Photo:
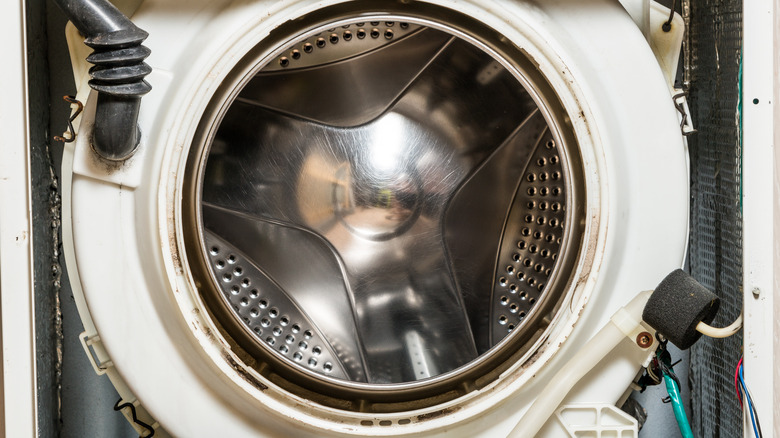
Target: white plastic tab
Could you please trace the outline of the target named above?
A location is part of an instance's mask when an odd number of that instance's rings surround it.
[[[625,308],[621,308],[612,316],[611,320],[626,337],[637,343],[638,346],[644,350],[654,348],[657,344],[655,338],[654,339],[655,330],[649,328],[639,320],[632,316]],[[644,341],[647,343],[640,343],[639,338],[642,337],[648,337],[650,338]]]
[[[98,335],[89,336],[86,332],[82,332],[79,336],[79,338],[87,356],[93,368],[98,375],[106,374],[107,370],[111,367],[113,367],[113,362],[108,359],[102,359],[105,355],[100,338]]]
[[[625,308],[621,308],[612,316],[611,320],[627,337],[631,337],[636,332],[639,325],[640,321],[633,316]]]
[[[612,405],[606,404],[568,404],[560,407],[555,413],[556,418],[566,430],[569,437],[579,438],[583,437],[602,438],[633,438],[638,436],[638,425],[636,419]]]
[[[653,291],[642,291],[635,299],[624,307],[615,312],[611,318],[611,322],[627,337],[638,344],[637,345],[644,350],[653,349],[657,344],[654,336],[655,331],[644,324],[640,316],[643,308]],[[640,343],[639,337],[650,337],[644,343]]]
[[[685,27],[684,21],[679,14],[672,14],[670,9],[654,1],[650,5],[648,42],[660,66],[665,78],[670,91],[673,92],[680,52],[684,35]]]

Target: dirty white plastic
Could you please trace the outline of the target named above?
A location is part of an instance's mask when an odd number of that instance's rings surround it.
[[[655,349],[656,342],[651,333],[649,344],[644,347],[637,345],[634,334],[648,330],[642,323],[642,312],[652,292],[647,290],[638,295],[624,307],[620,308],[605,326],[592,338],[552,377],[508,436],[515,438],[535,436],[575,385],[584,377],[600,362],[609,356],[622,340],[629,338],[625,348],[634,347],[637,351],[639,360],[637,364],[637,368],[647,364]]]
[[[0,81],[4,88],[3,103],[0,107],[0,198],[0,349],[0,397],[0,436],[17,437],[37,436],[36,371],[33,262],[29,127],[28,122],[27,69],[25,17],[25,1],[13,0],[4,3],[3,13],[0,17],[0,38],[3,42],[3,67],[0,71]]]
[[[564,405],[555,411],[555,417],[564,428],[569,437],[618,438],[638,438],[637,422],[634,418],[613,405],[603,404],[583,404]]]
[[[173,4],[152,0],[141,3],[132,19],[149,34],[152,92],[143,98],[139,120],[143,136],[137,154],[119,167],[108,167],[95,160],[88,143],[94,112],[94,96],[82,84],[78,95],[87,100],[76,142],[66,147],[63,168],[63,239],[68,269],[87,334],[101,339],[91,347],[102,364],[108,359],[115,365],[106,371],[125,400],[140,400],[142,420],[151,422],[146,410],[172,435],[181,436],[442,436],[507,436],[544,386],[609,319],[612,314],[639,291],[653,288],[666,274],[681,265],[686,243],[688,181],[685,150],[674,105],[663,73],[643,35],[617,1],[544,0],[539,2],[430,0],[426,2],[456,9],[492,28],[523,49],[535,61],[568,112],[581,149],[586,181],[584,248],[562,309],[533,349],[494,382],[459,399],[416,411],[379,414],[347,412],[322,406],[281,389],[249,367],[234,354],[203,306],[189,273],[182,244],[180,200],[186,157],[200,116],[221,83],[242,57],[278,25],[339,1],[257,1],[195,0]],[[565,403],[616,404],[638,372],[636,348],[621,343],[600,366],[570,391]],[[564,426],[553,419],[541,433],[560,437]],[[71,34],[72,47],[81,42]]]
[[[664,24],[668,21],[670,14],[670,9],[656,2],[652,2],[649,9],[649,32],[648,41],[664,73],[668,87],[671,92],[676,94],[679,90],[675,90],[674,84],[677,72],[677,66],[679,61],[680,49],[685,32],[684,25],[684,21],[679,14],[675,14],[672,18],[669,31],[664,31]]]
[[[780,214],[780,105],[780,7],[776,1],[745,2],[743,13],[743,43],[742,112],[741,116],[743,132],[742,145],[742,244],[744,324],[744,376],[764,432],[768,435],[780,436],[780,319]],[[752,426],[748,414],[745,418],[745,436],[750,436]]]
[[[649,37],[650,31],[650,14],[651,0],[620,0],[620,2],[632,18],[639,29],[647,37]]]

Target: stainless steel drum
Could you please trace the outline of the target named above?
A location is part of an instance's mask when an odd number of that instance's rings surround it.
[[[300,31],[248,62],[254,64],[229,99],[202,122],[203,138],[192,154],[190,255],[201,292],[220,325],[255,367],[288,387],[335,406],[364,410],[378,409],[376,403],[448,399],[478,386],[537,339],[553,316],[571,276],[570,269],[578,255],[582,222],[578,201],[582,180],[577,149],[566,120],[527,57],[505,55],[488,41],[454,27],[418,17],[388,16],[341,18]]]

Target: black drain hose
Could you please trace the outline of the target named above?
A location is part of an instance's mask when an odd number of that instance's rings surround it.
[[[134,25],[127,17],[106,0],[53,0],[63,10],[67,17],[85,37],[85,44],[95,50],[86,60],[94,65],[90,70],[89,86],[98,92],[93,136],[90,140],[94,151],[105,159],[115,161],[125,160],[133,154],[140,140],[140,131],[137,124],[141,97],[150,91],[151,87],[144,79],[151,71],[151,67],[143,61],[149,56],[151,50],[140,44],[148,37],[148,33]]]

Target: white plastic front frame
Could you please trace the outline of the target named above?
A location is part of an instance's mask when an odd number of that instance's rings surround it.
[[[744,346],[745,377],[764,432],[774,436],[780,436],[780,368],[777,361],[780,357],[780,264],[780,153],[777,148],[780,143],[780,113],[777,103],[780,98],[780,3],[775,0],[744,2],[743,11],[742,143],[743,152],[742,163],[743,260]],[[744,436],[752,436],[754,432],[748,412],[743,412]]]
[[[429,2],[454,8],[496,29],[531,56],[556,90],[569,115],[581,148],[587,188],[586,256],[580,261],[567,306],[539,346],[532,361],[518,363],[499,380],[460,399],[420,411],[383,415],[340,412],[283,392],[249,369],[231,352],[206,313],[186,268],[178,207],[184,164],[198,121],[219,84],[241,57],[280,23],[337,1],[264,1],[236,3],[203,0],[178,4],[151,0],[143,3],[132,19],[149,33],[152,92],[144,98],[141,115],[142,143],[137,154],[121,166],[107,166],[94,158],[88,143],[94,109],[91,98],[80,124],[78,142],[68,147],[64,165],[64,238],[67,263],[82,314],[88,334],[99,333],[106,354],[116,366],[108,371],[124,398],[135,396],[169,432],[182,436],[290,436],[422,434],[426,435],[501,436],[510,431],[551,374],[609,319],[612,313],[640,291],[653,288],[664,275],[681,265],[686,243],[688,181],[684,148],[675,111],[664,78],[643,36],[616,1],[546,1],[541,3],[437,0]],[[577,386],[565,402],[616,403],[638,371],[636,358],[620,350],[588,382]],[[82,84],[78,95],[85,100],[89,91]],[[80,55],[75,70],[85,72]],[[379,421],[389,421],[392,427],[379,426]],[[73,44],[74,55],[84,51]],[[398,419],[412,421],[399,426]]]
[[[0,21],[0,37],[4,43],[4,67],[0,71],[0,82],[4,87],[4,103],[0,107],[0,190],[0,346],[0,396],[0,436],[38,436],[37,413],[35,349],[35,303],[34,299],[32,210],[30,172],[30,154],[27,87],[27,55],[25,15],[25,1],[17,0],[6,3]]]

